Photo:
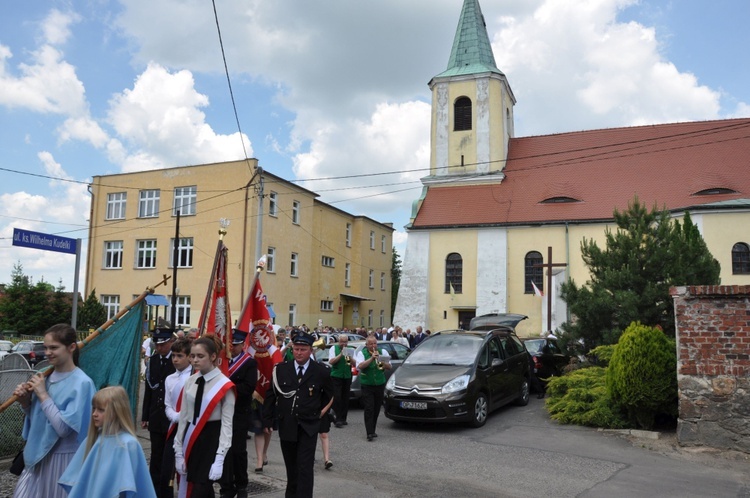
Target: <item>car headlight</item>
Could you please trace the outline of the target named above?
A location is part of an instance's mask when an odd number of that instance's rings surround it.
[[[464,390],[468,387],[470,376],[466,374],[457,377],[447,383],[442,387],[441,392],[443,394],[447,394],[459,391]]]
[[[385,389],[388,390],[393,390],[396,384],[395,375],[394,373],[393,375],[391,375],[386,384]]]

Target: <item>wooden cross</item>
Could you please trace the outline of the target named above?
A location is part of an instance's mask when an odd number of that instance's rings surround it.
[[[547,334],[549,335],[551,332],[552,312],[551,314],[552,294],[551,290],[552,288],[552,267],[567,267],[567,263],[552,263],[552,247],[548,245],[548,257],[547,259],[548,263],[538,264],[532,265],[533,268],[547,268],[547,284],[546,288],[547,292]]]

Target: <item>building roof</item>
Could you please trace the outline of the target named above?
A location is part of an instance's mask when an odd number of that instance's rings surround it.
[[[712,207],[717,209],[746,208],[750,197],[750,119],[729,120],[680,123],[586,131],[511,139],[503,180],[491,183],[469,185],[466,177],[460,177],[461,183],[430,186],[411,228],[531,224],[612,220],[614,207],[623,211],[636,195],[647,206],[675,210]]]
[[[478,0],[464,0],[447,69],[435,77],[445,77],[492,72],[502,74],[497,67],[487,32],[485,23]]]

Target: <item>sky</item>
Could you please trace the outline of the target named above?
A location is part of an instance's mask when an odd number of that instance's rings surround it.
[[[320,199],[346,211],[395,224],[394,244],[402,256],[412,203],[422,191],[419,179],[429,172],[430,93],[427,82],[446,68],[463,0],[298,1],[210,0],[36,0],[28,2],[5,2],[0,24],[0,282],[8,283],[15,262],[32,278],[73,289],[75,256],[12,246],[12,231],[18,228],[82,239],[85,263],[90,202],[87,185],[93,176],[255,157],[264,169],[319,193]],[[498,68],[506,74],[517,100],[515,111],[515,136],[541,135],[591,129],[750,116],[750,29],[750,1],[735,0],[480,0]],[[223,62],[227,65],[237,113],[236,118]],[[218,31],[226,54],[222,59]]]

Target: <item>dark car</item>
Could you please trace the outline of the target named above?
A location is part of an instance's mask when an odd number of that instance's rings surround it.
[[[460,330],[441,331],[433,334],[419,345],[386,384],[385,403],[385,416],[395,421],[428,422],[467,422],[477,428],[484,425],[490,412],[511,402],[526,406],[529,399],[529,364],[526,350],[511,326],[502,326],[489,330],[464,331]]]
[[[536,375],[544,385],[550,377],[563,375],[565,366],[569,364],[570,360],[570,356],[561,349],[557,342],[557,338],[526,338],[522,340],[537,370]]]
[[[35,341],[26,340],[18,342],[12,349],[11,352],[21,354],[27,361],[32,368],[38,363],[46,359],[45,347],[43,341]]]

